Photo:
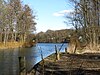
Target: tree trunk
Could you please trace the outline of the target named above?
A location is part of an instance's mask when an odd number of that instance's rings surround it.
[[[24,34],[24,43],[26,40],[26,31]]]
[[[4,44],[5,46],[6,44],[7,34],[5,29],[4,34],[4,42],[3,40]]]
[[[15,35],[14,39],[16,42],[16,38],[17,34],[15,31]]]

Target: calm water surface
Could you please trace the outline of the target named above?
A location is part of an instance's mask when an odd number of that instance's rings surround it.
[[[33,48],[22,48],[14,49],[0,50],[0,75],[18,75],[19,73],[19,61],[18,57],[24,57],[25,55],[26,61],[27,67],[26,65],[28,71],[29,70],[35,65],[33,64],[35,64],[39,62],[40,60],[41,62],[41,50],[43,54],[43,56],[44,58],[55,52],[55,45],[57,45],[57,48],[60,49],[60,48],[62,44],[63,43],[37,43],[36,46],[31,47]],[[62,47],[61,51],[63,52],[65,48],[65,46],[66,48],[68,44],[65,43]]]

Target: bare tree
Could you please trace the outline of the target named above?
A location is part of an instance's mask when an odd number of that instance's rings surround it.
[[[74,25],[75,30],[76,40],[80,40],[79,39],[80,36],[83,41],[81,42],[85,43],[85,46],[89,46],[90,49],[94,50],[95,48],[95,51],[98,44],[98,40],[99,42],[98,37],[100,36],[99,31],[100,33],[100,21],[99,23],[100,16],[99,18],[100,12],[100,5],[99,7],[100,3],[100,0],[71,0],[74,4],[75,9],[73,13],[72,17],[66,17],[69,18],[71,20],[73,27]]]
[[[1,42],[4,42],[4,44],[9,41],[12,41],[13,42],[17,40],[18,37],[19,39],[19,41],[26,42],[26,39],[28,35],[35,31],[35,26],[36,24],[35,19],[35,15],[32,15],[35,13],[32,13],[32,11],[28,5],[22,5],[21,1],[19,0],[0,0],[0,28]]]

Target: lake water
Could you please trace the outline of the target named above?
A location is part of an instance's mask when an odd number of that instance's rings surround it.
[[[68,45],[66,42],[65,44],[59,43],[37,43],[36,46],[31,47],[33,48],[22,48],[14,49],[0,50],[0,75],[18,75],[19,73],[19,58],[17,57],[25,57],[27,66],[26,66],[28,71],[29,70],[35,65],[33,64],[35,64],[39,62],[40,60],[41,62],[41,51],[42,53],[44,58],[48,56],[53,53],[55,53],[55,44],[59,50],[61,47],[61,52],[64,52],[64,50]]]

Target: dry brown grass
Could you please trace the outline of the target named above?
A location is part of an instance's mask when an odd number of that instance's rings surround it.
[[[5,44],[0,42],[0,49],[4,49],[13,48],[18,48],[23,46],[24,42],[8,42]]]

